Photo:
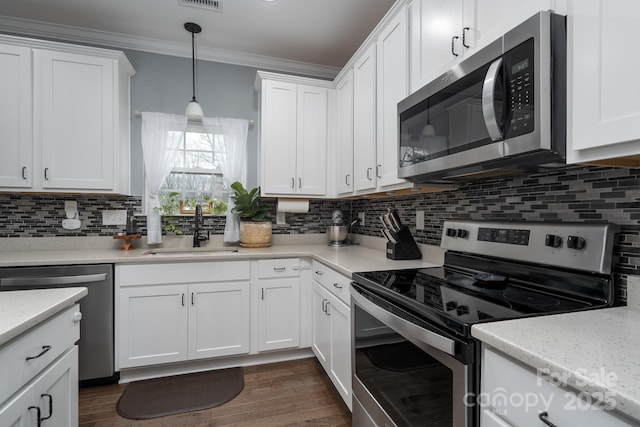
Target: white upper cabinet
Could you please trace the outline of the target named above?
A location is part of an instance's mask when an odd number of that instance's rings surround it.
[[[411,25],[411,92],[416,91],[461,61],[501,36],[509,30],[541,10],[555,10],[558,3],[563,3],[564,0],[533,0],[523,1],[501,0],[413,0],[409,5]]]
[[[640,3],[632,0],[620,0],[615,2],[600,0],[568,1],[567,19],[569,52],[568,61],[568,144],[567,161],[571,163],[601,161],[614,165],[623,157],[640,155],[640,106],[637,95],[640,91],[640,82],[626,75],[625,71],[640,69],[640,56],[636,54],[638,47],[630,30],[640,25]],[[637,166],[637,162],[629,165]]]
[[[463,0],[413,0],[409,6],[411,19],[411,93],[425,85],[461,60],[464,56],[467,48],[462,45],[463,17]]]
[[[0,67],[6,71],[0,84],[3,95],[0,104],[0,146],[6,154],[0,162],[0,187],[6,190],[46,192],[82,192],[127,194],[130,190],[129,79],[135,72],[122,52],[0,35]]]
[[[328,123],[328,89],[324,87],[319,87],[307,85],[298,85],[297,98],[297,115],[298,119],[297,134],[297,189],[299,193],[311,195],[324,195],[326,191],[326,167]]]
[[[353,70],[349,69],[336,83],[337,101],[337,124],[335,157],[337,165],[337,169],[335,174],[336,182],[337,194],[348,194],[353,192],[354,148],[354,99]]]
[[[464,48],[468,49],[464,56],[468,56],[492,42],[517,25],[542,10],[555,10],[559,7],[563,9],[560,4],[565,0],[530,0],[524,1],[502,0],[463,0],[463,27],[461,31],[461,41]],[[564,9],[558,12],[564,14]]]
[[[115,179],[115,164],[117,151],[115,122],[115,106],[117,95],[113,87],[115,70],[114,61],[110,59],[61,52],[34,50],[36,95],[35,99],[36,115],[39,119],[34,133],[41,143],[42,187],[48,189],[60,189],[113,190]]]
[[[406,181],[398,178],[398,155],[399,151],[398,136],[399,138],[397,104],[409,95],[409,37],[408,14],[406,8],[402,8],[390,23],[384,28],[377,41],[377,156],[376,171],[377,185],[380,187],[402,183]]]
[[[376,62],[376,45],[373,44],[357,58],[354,64],[354,191],[375,189],[377,184],[375,171],[376,167]]]
[[[332,86],[331,82],[262,72],[257,72],[256,85],[261,94],[261,190],[263,196],[322,196],[326,194],[326,167],[328,124],[328,93]]]
[[[32,184],[33,165],[32,158],[32,124],[31,52],[29,48],[21,46],[0,45],[0,70],[2,70],[2,77],[0,81],[0,108],[0,149],[3,153],[0,157],[0,187],[12,187],[29,188]]]

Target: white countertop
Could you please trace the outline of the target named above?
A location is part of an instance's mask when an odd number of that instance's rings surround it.
[[[0,292],[0,346],[52,316],[75,303],[88,293],[87,288],[81,287],[72,287],[70,288],[56,288],[52,289],[7,291]]]
[[[640,421],[640,313],[639,309],[624,307],[603,309],[479,324],[473,326],[471,332],[474,337],[535,369],[548,369],[550,373],[557,374],[572,388],[589,393],[606,393],[605,396],[615,398],[616,410]]]
[[[387,259],[384,251],[358,245],[343,247],[330,247],[325,244],[283,244],[257,249],[239,248],[236,253],[206,254],[197,254],[143,255],[149,249],[136,249],[125,251],[114,249],[81,249],[26,251],[0,251],[0,267],[103,263],[131,263],[223,260],[298,257],[311,257],[350,277],[352,272],[412,268],[423,268],[441,265],[439,248],[435,247],[435,255],[430,255],[423,247],[423,259],[402,261]]]

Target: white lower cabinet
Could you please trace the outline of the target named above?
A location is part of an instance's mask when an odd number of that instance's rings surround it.
[[[490,348],[484,347],[482,353],[481,390],[481,427],[543,427],[547,425],[591,427],[624,427],[640,425],[620,415],[613,410],[603,410],[601,404],[613,403],[612,396],[605,395],[596,397],[589,394],[550,383],[547,375],[540,375],[534,370]]]
[[[22,427],[33,426],[74,427],[78,425],[78,351],[75,343],[79,338],[79,306],[72,306],[0,348],[0,422],[0,426]]]
[[[57,427],[78,426],[78,353],[77,346],[74,346],[40,375],[26,388],[4,405],[0,407],[0,425],[14,427],[38,426],[43,425]]]
[[[239,262],[179,263],[116,266],[119,288],[118,305],[119,321],[118,334],[120,369],[214,357],[249,353],[250,288],[248,260]]]
[[[258,260],[258,303],[257,310],[258,328],[257,332],[258,338],[258,351],[264,351],[298,347],[300,343],[300,260],[296,258],[291,259],[271,260]]]
[[[313,297],[312,314],[313,318],[312,333],[312,350],[329,376],[337,390],[347,405],[351,410],[352,404],[351,375],[351,329],[349,299],[348,291],[350,280],[346,277],[321,264],[314,261],[313,266]]]

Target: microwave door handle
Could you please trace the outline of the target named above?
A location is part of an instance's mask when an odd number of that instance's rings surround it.
[[[502,57],[499,58],[491,64],[486,74],[483,85],[482,94],[482,108],[484,120],[490,137],[492,141],[500,141],[504,139],[504,137],[501,130],[496,116],[495,105],[495,90],[497,77],[502,65]]]

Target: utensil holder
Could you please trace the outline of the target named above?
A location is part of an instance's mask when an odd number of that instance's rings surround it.
[[[386,251],[386,257],[393,260],[404,260],[421,259],[422,255],[420,250],[411,233],[408,227],[402,226],[400,230],[396,232],[397,239],[397,243],[387,242]]]

